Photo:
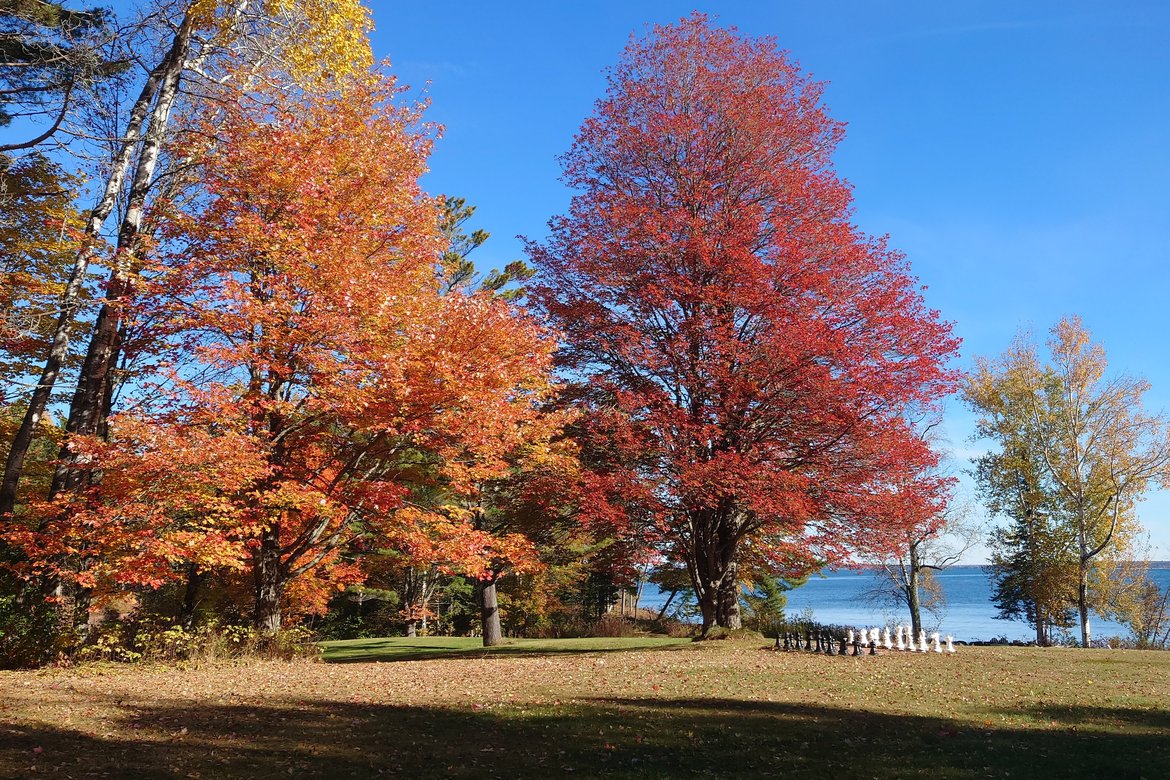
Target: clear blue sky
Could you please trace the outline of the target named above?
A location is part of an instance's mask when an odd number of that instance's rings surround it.
[[[896,1],[730,3],[598,2],[449,2],[442,4],[374,3],[374,55],[390,58],[400,79],[434,101],[428,116],[446,126],[425,185],[433,193],[461,195],[477,206],[476,225],[494,234],[476,261],[484,268],[522,255],[516,236],[542,237],[549,217],[563,210],[569,200],[555,160],[604,88],[603,69],[615,62],[630,33],[701,10],[749,35],[773,35],[813,76],[829,82],[826,103],[849,128],[836,159],[839,172],[855,186],[858,224],[907,252],[929,298],[964,338],[962,367],[975,355],[1000,353],[1021,325],[1041,335],[1064,314],[1078,313],[1109,352],[1111,369],[1146,376],[1153,384],[1150,406],[1170,409],[1166,310],[1170,303],[1170,50],[1170,3]],[[1151,533],[1155,557],[1170,558],[1170,493],[1158,492],[1141,506],[1140,517]],[[982,445],[969,441],[973,418],[955,401],[947,411],[947,434],[955,454],[963,459]]]

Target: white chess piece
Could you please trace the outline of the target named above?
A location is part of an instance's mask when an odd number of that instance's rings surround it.
[[[853,629],[849,629],[847,633],[846,642],[848,646],[852,646],[854,643],[854,633]]]
[[[908,646],[907,649],[911,652],[916,652],[917,648],[915,642],[912,632],[908,631],[906,637]]]
[[[893,649],[893,644],[891,636],[890,630],[887,625],[883,630],[883,644],[886,649],[889,650]]]
[[[935,632],[931,634],[932,643],[931,650],[934,652],[939,653],[943,652],[940,642],[940,637],[939,632]]]
[[[953,637],[950,635],[946,635],[946,653],[954,653],[956,652],[955,648],[953,644]]]
[[[919,652],[927,652],[929,648],[928,647],[928,642],[926,633],[924,629],[920,629],[918,640]]]
[[[906,648],[903,630],[903,626],[900,624],[896,626],[896,646],[899,651],[904,651]]]

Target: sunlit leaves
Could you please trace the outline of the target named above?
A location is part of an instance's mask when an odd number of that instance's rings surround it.
[[[822,89],[768,40],[742,37],[696,14],[632,42],[609,76],[609,87],[562,160],[567,183],[577,190],[567,214],[553,219],[549,242],[529,247],[542,278],[532,298],[564,334],[563,362],[571,377],[583,380],[582,405],[590,409],[585,457],[595,463],[597,493],[586,505],[600,513],[624,513],[642,536],[665,544],[690,562],[701,602],[727,583],[740,542],[752,538],[778,562],[810,548],[822,559],[841,559],[856,542],[872,543],[907,524],[915,514],[893,505],[891,486],[917,484],[916,475],[935,460],[909,422],[948,392],[955,377],[944,366],[958,345],[946,324],[927,308],[903,257],[850,224],[850,189],[832,170],[830,156],[843,131],[820,104]],[[926,489],[900,492],[898,500],[934,501]]]

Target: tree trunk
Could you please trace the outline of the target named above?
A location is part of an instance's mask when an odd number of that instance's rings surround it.
[[[919,636],[922,629],[920,587],[919,574],[921,566],[916,545],[911,544],[909,548],[909,565],[906,572],[907,576],[907,586],[906,590],[907,604],[910,612],[912,632],[915,637]]]
[[[729,629],[741,629],[742,625],[739,602],[738,565],[732,562],[728,567],[718,590],[718,598],[716,619],[718,626]]]
[[[203,582],[207,576],[205,572],[201,572],[195,564],[189,564],[187,573],[186,586],[179,616],[182,627],[187,630],[191,630],[194,624],[195,612],[198,602],[198,595]]]
[[[1082,647],[1086,648],[1090,647],[1091,637],[1088,602],[1087,561],[1081,561],[1078,574],[1078,608],[1080,620]]]
[[[164,141],[171,111],[178,94],[190,47],[193,20],[189,12],[176,31],[154,107],[150,115],[128,195],[127,208],[118,233],[113,268],[105,290],[105,302],[100,309],[78,380],[78,385],[71,404],[66,430],[68,434],[93,435],[103,428],[105,400],[110,392],[111,373],[118,363],[119,335],[124,307],[131,293],[141,226],[147,198]],[[67,441],[62,450],[63,463],[55,473],[50,495],[79,486],[79,476],[69,465],[70,454]]]
[[[1043,647],[1048,646],[1049,641],[1047,631],[1047,623],[1044,617],[1040,613],[1037,609],[1036,622],[1036,645]]]
[[[417,637],[417,620],[410,620],[405,622],[405,633],[406,637]]]
[[[706,636],[711,629],[717,625],[718,587],[709,586],[703,590],[702,595],[697,594],[702,623],[701,626],[701,635]]]
[[[672,589],[669,593],[658,613],[655,620],[662,620],[679,591],[676,589]]]
[[[483,646],[487,647],[499,645],[503,642],[502,627],[498,607],[497,592],[496,588],[497,578],[478,581],[477,586],[481,611],[481,619]]]
[[[284,580],[280,559],[279,534],[279,527],[274,525],[264,530],[259,541],[259,547],[253,552],[253,560],[255,593],[254,626],[262,635],[270,637],[278,633],[281,627],[281,598],[283,594]]]
[[[141,136],[143,122],[172,61],[169,53],[149,75],[129,113],[127,128],[109,171],[102,194],[90,213],[85,225],[81,247],[76,256],[61,297],[58,318],[55,324],[49,351],[38,382],[31,396],[20,426],[10,446],[0,487],[0,517],[13,512],[27,454],[68,353],[71,333],[80,303],[80,295],[90,263],[96,253],[98,238],[104,223],[115,207],[132,160],[134,150]]]
[[[735,560],[737,540],[726,519],[727,507],[717,509],[694,510],[691,522],[692,527],[706,530],[701,537],[697,536],[688,554],[687,567],[702,616],[701,634],[705,637],[714,626],[729,627],[729,623],[739,623],[737,577],[735,570]]]

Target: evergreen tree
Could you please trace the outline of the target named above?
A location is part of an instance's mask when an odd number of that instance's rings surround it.
[[[0,0],[0,127],[8,126],[16,117],[52,117],[50,126],[33,137],[12,144],[0,145],[0,152],[29,148],[48,139],[59,127],[69,109],[74,91],[85,82],[120,70],[124,64],[107,62],[100,51],[101,35],[107,23],[107,14],[100,9],[68,10],[60,3],[43,0]]]

